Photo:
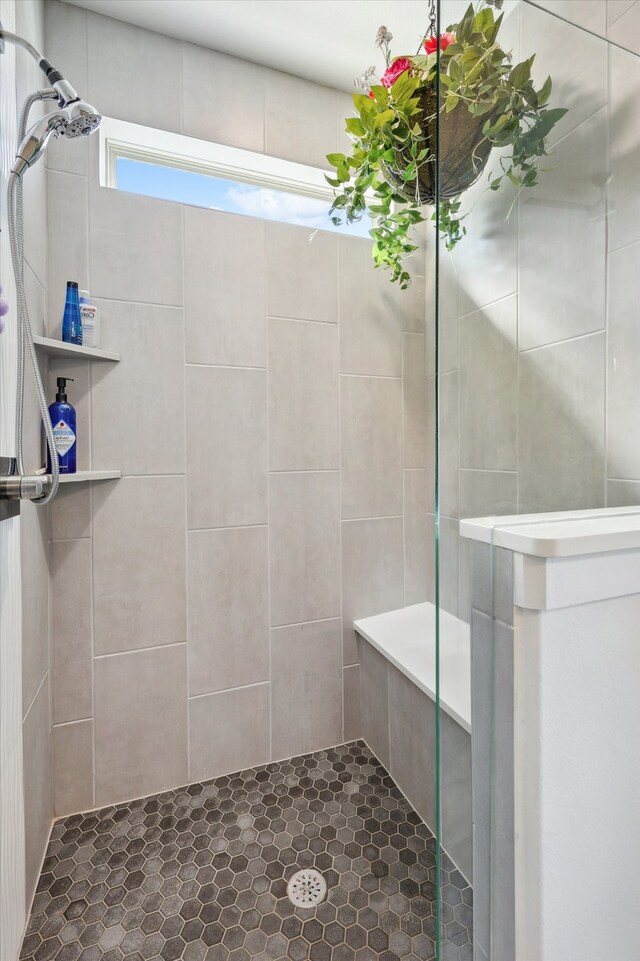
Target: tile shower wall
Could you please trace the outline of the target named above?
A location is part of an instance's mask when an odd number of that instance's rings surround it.
[[[20,535],[22,589],[22,682],[24,815],[25,819],[25,891],[27,911],[31,903],[47,844],[53,813],[52,791],[50,697],[49,581],[48,524],[47,511],[24,501],[21,509]],[[47,172],[43,163],[30,170],[24,180],[24,264],[25,286],[33,331],[37,334],[43,334],[47,275]],[[41,465],[40,418],[31,374],[28,370],[26,378],[25,403],[25,468],[30,471]],[[16,31],[40,49],[44,48],[44,5],[42,0],[21,0],[15,4]],[[30,57],[18,50],[16,57],[16,100],[19,112],[27,94],[43,87],[42,74]],[[30,124],[43,114],[43,107],[36,104],[30,115]]]
[[[143,198],[97,186],[97,142],[86,144],[57,143],[49,158],[49,328],[57,332],[66,278],[86,280],[102,311],[103,346],[121,351],[119,365],[62,365],[71,376],[80,425],[80,467],[122,468],[123,480],[64,490],[52,510],[53,691],[55,811],[63,814],[123,800],[353,739],[360,733],[358,659],[350,620],[420,599],[427,576],[426,555],[410,538],[425,513],[424,284],[403,295],[372,269],[368,241],[320,232],[309,244],[309,230]],[[47,6],[48,54],[105,114],[323,166],[324,154],[339,142],[349,96],[50,0]]]
[[[636,387],[640,353],[635,295],[640,258],[638,217],[640,129],[634,107],[640,87],[640,60],[628,52],[606,45],[605,36],[640,54],[640,2],[546,0],[547,9],[588,28],[598,37],[531,5],[519,3],[509,15],[504,28],[517,57],[537,51],[533,77],[540,83],[550,72],[554,83],[554,101],[570,109],[558,126],[550,166],[537,189],[523,193],[506,221],[514,196],[507,190],[493,195],[479,183],[466,195],[468,235],[451,257],[445,250],[441,258],[441,501],[442,505],[441,590],[445,608],[470,620],[472,542],[458,539],[459,517],[640,504],[640,461],[636,439],[640,421],[640,404]],[[456,12],[445,0],[445,11]]]

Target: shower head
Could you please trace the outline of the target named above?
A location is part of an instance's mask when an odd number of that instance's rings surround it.
[[[103,117],[89,104],[78,98],[72,103],[46,115],[34,124],[25,136],[19,148],[11,172],[20,175],[29,167],[33,166],[45,151],[50,139],[62,136],[72,139],[89,135],[101,125]]]

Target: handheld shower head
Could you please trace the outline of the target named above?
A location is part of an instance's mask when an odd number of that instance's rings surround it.
[[[85,100],[78,99],[62,109],[61,113],[64,114],[67,121],[66,126],[61,130],[59,134],[71,139],[83,136],[88,136],[96,130],[102,122],[102,116],[89,104]]]
[[[11,172],[21,175],[26,168],[33,166],[45,151],[50,139],[62,136],[72,139],[89,135],[100,126],[103,118],[92,106],[83,100],[78,99],[72,103],[46,115],[34,124],[25,136],[19,148]]]

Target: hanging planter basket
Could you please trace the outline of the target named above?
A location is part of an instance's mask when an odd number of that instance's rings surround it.
[[[485,168],[493,145],[482,132],[488,116],[478,117],[472,116],[463,104],[459,103],[451,112],[440,110],[439,137],[440,199],[445,200],[457,197],[469,188],[481,175]],[[420,166],[418,177],[407,182],[401,174],[408,167],[409,159],[396,150],[397,163],[393,166],[385,163],[385,177],[394,190],[408,202],[424,205],[434,205],[436,201],[436,159],[431,160]],[[424,87],[417,91],[420,101],[420,113],[415,119],[422,131],[425,146],[432,157],[436,157],[436,144],[437,94],[433,88]]]

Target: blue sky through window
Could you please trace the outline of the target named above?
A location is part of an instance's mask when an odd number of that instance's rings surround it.
[[[366,216],[357,224],[335,227],[328,218],[329,204],[323,200],[250,184],[237,182],[175,167],[118,157],[116,161],[117,188],[132,193],[233,213],[304,226],[310,228],[350,234],[367,238],[372,221]]]

